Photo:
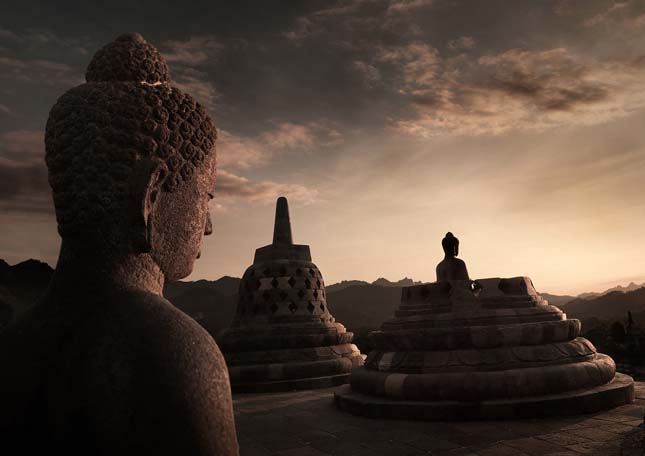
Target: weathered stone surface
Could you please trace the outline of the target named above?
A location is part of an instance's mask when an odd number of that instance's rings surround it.
[[[347,385],[335,392],[335,401],[338,407],[353,414],[376,418],[436,421],[498,419],[503,418],[524,418],[575,415],[585,413],[591,413],[631,403],[634,399],[634,383],[631,377],[619,373],[610,381],[597,387],[578,389],[561,393],[522,397],[517,399],[461,400],[456,401],[444,400],[429,401],[425,400],[397,400],[385,397],[376,397],[354,391]]]
[[[480,370],[468,371],[438,372],[419,374],[410,374],[387,371],[378,371],[367,368],[360,368],[352,372],[351,381],[352,389],[367,394],[407,400],[438,400],[473,401],[498,398],[511,398],[556,393],[577,389],[592,387],[609,382],[615,374],[615,366],[610,357],[599,355],[594,358],[565,364],[536,366],[505,370],[485,370],[479,365]]]
[[[229,379],[224,359],[213,339],[196,323],[162,297],[162,283],[188,276],[199,253],[202,237],[212,231],[207,207],[215,180],[215,128],[208,114],[191,96],[170,85],[168,69],[158,52],[137,33],[121,36],[98,52],[87,69],[87,83],[65,92],[51,110],[46,129],[46,159],[62,245],[57,267],[44,298],[26,315],[3,332],[0,341],[0,430],[3,454],[130,455],[153,454],[238,455]]]
[[[277,203],[273,243],[256,250],[254,262],[245,272],[240,284],[238,304],[235,319],[230,327],[218,340],[228,364],[232,386],[235,391],[273,391],[331,386],[346,382],[353,366],[363,365],[363,358],[355,345],[351,343],[353,336],[343,325],[335,321],[327,306],[323,277],[311,258],[309,246],[293,244],[287,202],[285,198],[280,198]]]
[[[482,408],[466,408],[473,404],[461,403],[462,407],[448,409],[445,402],[435,403],[435,409],[417,401],[396,401],[398,407],[389,407],[390,399],[377,398],[388,405],[382,407],[371,398],[356,411],[363,416],[355,416],[330,405],[334,392],[349,388],[345,385],[336,388],[273,394],[234,394],[234,405],[242,455],[414,455],[455,456],[459,455],[514,456],[573,456],[584,454],[599,456],[641,456],[645,453],[643,443],[643,401],[603,411],[595,408],[599,396],[606,405],[608,399],[595,389],[585,395],[553,395],[531,402],[531,397],[515,404],[502,400],[482,403]],[[621,392],[619,374],[617,380],[606,386],[611,390],[615,386],[617,403],[625,402],[624,396],[629,393],[629,386]],[[446,413],[446,422],[437,421],[443,409]],[[642,383],[636,381],[635,390],[645,388]],[[410,419],[425,419],[436,421],[414,422]],[[547,416],[556,413],[576,416]],[[389,414],[379,416],[379,408]],[[593,414],[577,414],[584,410]]]
[[[579,320],[566,320],[505,325],[469,326],[428,328],[424,329],[409,329],[386,331],[379,330],[370,333],[369,337],[376,348],[380,350],[392,350],[435,349],[440,350],[464,348],[491,348],[507,346],[544,344],[571,340],[579,336],[581,327]]]
[[[364,365],[353,370],[350,379],[351,388],[337,394],[337,404],[354,413],[382,416],[419,417],[426,419],[474,416],[478,417],[489,413],[492,406],[498,415],[507,409],[511,417],[519,409],[540,411],[533,404],[551,403],[544,398],[557,394],[564,394],[556,403],[569,408],[576,403],[576,399],[585,398],[576,411],[606,407],[631,401],[629,377],[621,375],[618,383],[612,383],[616,374],[615,362],[606,355],[598,354],[593,344],[580,336],[580,321],[566,319],[566,315],[541,297],[528,277],[492,278],[470,281],[462,268],[444,260],[437,269],[438,277],[456,277],[456,279],[407,287],[402,290],[401,304],[394,316],[383,323],[380,330],[369,334],[376,349],[370,352]],[[456,237],[447,235],[443,242],[446,258],[454,260],[458,244]],[[483,403],[487,403],[489,412],[481,412]],[[511,402],[489,405],[503,399]],[[408,406],[416,411],[405,414]]]
[[[594,357],[596,350],[590,342],[582,337],[575,340],[550,344],[531,345],[481,349],[438,350],[370,351],[364,366],[369,369],[392,372],[411,373],[451,372],[470,372],[476,370],[504,370],[560,363],[568,363],[584,361]]]

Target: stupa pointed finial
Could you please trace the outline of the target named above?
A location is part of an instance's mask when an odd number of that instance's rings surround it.
[[[276,204],[276,210],[273,241],[273,244],[289,245],[293,245],[292,237],[288,204],[286,197],[279,197]]]

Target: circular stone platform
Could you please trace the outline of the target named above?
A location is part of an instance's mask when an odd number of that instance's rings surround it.
[[[374,418],[423,420],[430,421],[461,420],[470,420],[556,416],[595,412],[633,402],[634,398],[633,378],[617,372],[614,379],[608,383],[600,386],[550,395],[531,396],[518,398],[477,401],[421,401],[399,400],[362,394],[352,390],[349,384],[339,388],[334,397],[336,403],[339,408],[352,414]]]
[[[400,306],[378,331],[369,333],[373,348],[363,365],[353,368],[350,377],[350,386],[337,395],[336,402],[342,409],[359,415],[427,420],[457,420],[523,416],[563,415],[594,411],[633,402],[633,381],[630,376],[616,374],[616,366],[611,357],[598,352],[591,342],[580,336],[581,326],[579,320],[568,320],[560,309],[551,305],[539,295],[528,277],[464,280],[442,281],[403,288]]]

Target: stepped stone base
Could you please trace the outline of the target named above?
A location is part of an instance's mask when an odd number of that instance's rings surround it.
[[[595,412],[634,402],[634,383],[632,378],[617,372],[614,379],[608,383],[595,387],[576,390],[559,394],[523,397],[519,398],[481,401],[410,401],[389,399],[384,397],[370,396],[353,391],[349,385],[340,388],[335,394],[335,402],[340,409],[354,414],[372,418],[422,420],[433,421],[473,420],[521,417],[520,418],[570,415]]]
[[[243,365],[235,365],[229,366],[229,374],[232,390],[236,392],[273,392],[286,391],[337,386],[348,382],[349,374],[354,366],[361,366],[364,358],[353,344],[348,344],[344,352],[331,359],[319,359],[297,362],[273,362],[265,364]],[[314,350],[325,355],[330,347],[319,347]],[[304,358],[315,355],[304,351],[299,353]],[[293,349],[293,358],[297,359],[298,352]],[[236,355],[245,355],[244,352]]]

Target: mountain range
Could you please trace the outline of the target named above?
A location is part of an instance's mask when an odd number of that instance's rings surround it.
[[[391,316],[399,304],[402,287],[421,283],[407,277],[395,282],[380,278],[371,283],[357,280],[347,280],[326,287],[328,305],[333,315],[350,329],[357,330],[378,328],[383,321]],[[167,284],[164,288],[164,296],[176,306],[196,320],[214,336],[230,325],[235,311],[239,278],[226,276],[216,280],[183,281]],[[584,320],[592,317],[610,320],[623,320],[629,309],[635,318],[645,322],[645,285],[630,284],[626,286],[615,287],[600,293],[584,293],[576,297],[541,293],[551,304],[561,307],[569,317]],[[45,263],[31,259],[12,266],[0,259],[0,328],[21,314],[33,304],[44,291],[54,270]]]
[[[596,292],[589,292],[583,293],[577,296],[577,298],[585,299],[589,299],[598,297],[606,295],[615,292],[625,293],[637,290],[637,289],[645,287],[645,283],[639,284],[634,283],[636,282],[630,282],[627,286],[623,286],[619,285],[608,289],[600,293]]]
[[[357,280],[344,280],[338,283],[326,286],[325,287],[326,292],[329,293],[338,291],[355,286],[359,286],[374,285],[382,287],[405,287],[423,283],[420,281],[415,281],[406,277],[396,282],[392,282],[384,278],[379,278],[372,282]]]

